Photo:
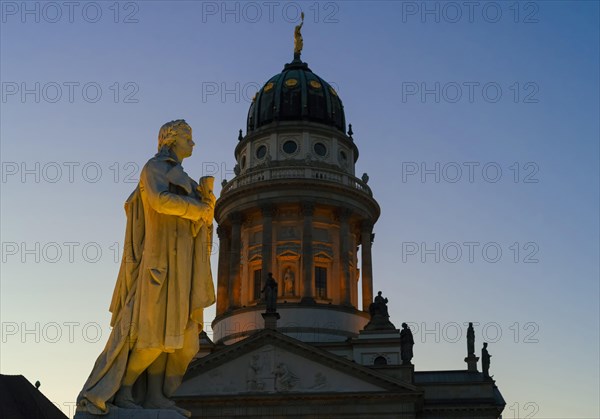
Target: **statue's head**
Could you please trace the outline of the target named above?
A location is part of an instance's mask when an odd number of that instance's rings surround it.
[[[185,120],[181,119],[168,122],[161,127],[158,136],[158,150],[161,151],[165,149],[173,151],[181,161],[185,157],[191,156],[194,143],[192,140],[192,130]]]
[[[406,324],[405,322],[401,324],[402,328],[406,329],[408,327],[407,322]]]
[[[382,291],[378,291],[378,296],[381,296],[382,295]]]
[[[488,344],[487,342],[484,342],[483,345],[484,348],[487,348]]]
[[[471,322],[469,322],[469,327],[472,327],[473,325],[473,323]]]

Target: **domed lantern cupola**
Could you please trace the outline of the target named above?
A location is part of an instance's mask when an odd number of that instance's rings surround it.
[[[285,66],[282,72],[270,78],[267,82],[257,93],[249,110],[247,124],[247,134],[251,133],[274,122],[283,121],[311,121],[333,127],[343,133],[347,130],[342,102],[334,88],[310,69],[307,64],[301,61],[298,53],[296,58]]]
[[[300,58],[302,49],[301,23],[295,29],[294,59],[278,74],[270,78],[255,96],[248,114],[246,136],[240,133],[235,151],[237,164],[234,178],[224,184],[215,209],[220,244],[218,272],[217,315],[212,325],[216,342],[228,344],[244,338],[264,326],[262,315],[266,306],[263,290],[270,272],[278,283],[277,310],[281,317],[277,327],[279,331],[305,341],[340,341],[356,336],[368,321],[368,306],[373,300],[371,256],[372,229],[381,212],[366,181],[355,177],[355,164],[359,154],[350,129],[347,134],[343,104],[334,88],[310,69]],[[358,250],[360,246],[362,266],[358,266]]]

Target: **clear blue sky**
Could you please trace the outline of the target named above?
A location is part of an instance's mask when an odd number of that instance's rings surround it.
[[[41,380],[44,393],[67,413],[109,334],[108,307],[118,269],[118,249],[123,239],[125,220],[122,204],[135,185],[141,166],[154,154],[158,129],[164,122],[184,117],[194,128],[195,155],[183,164],[192,177],[210,174],[231,180],[238,129],[244,128],[249,101],[256,89],[291,60],[298,5],[306,11],[303,58],[317,74],[337,87],[360,152],[356,174],[369,173],[371,187],[383,210],[375,229],[374,262],[375,287],[389,297],[392,322],[411,322],[416,341],[414,362],[417,370],[464,369],[466,321],[477,322],[477,350],[485,337],[490,343],[491,371],[507,401],[506,417],[566,418],[599,417],[599,9],[597,1],[481,2],[471,10],[461,2],[273,2],[211,2],[175,1],[107,2],[54,3],[2,1],[0,76],[2,87],[0,127],[2,171],[1,218],[2,264],[0,312],[2,325],[1,374],[24,374],[30,381]]]

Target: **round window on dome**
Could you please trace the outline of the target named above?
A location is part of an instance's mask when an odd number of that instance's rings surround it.
[[[258,159],[262,159],[266,156],[267,148],[265,145],[262,145],[258,147],[256,151],[256,156]]]
[[[283,151],[288,154],[292,154],[296,152],[298,148],[298,146],[296,142],[292,140],[287,140],[283,145]]]
[[[322,157],[326,156],[327,152],[327,147],[322,143],[318,142],[314,144],[313,148],[316,154]]]
[[[299,82],[295,79],[289,79],[285,81],[286,88],[287,87],[292,88],[296,86],[298,83]]]
[[[315,80],[311,80],[310,83],[309,83],[312,88],[316,89],[320,89],[322,87],[320,83],[319,82]]]

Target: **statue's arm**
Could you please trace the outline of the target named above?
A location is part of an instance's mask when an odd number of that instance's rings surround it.
[[[169,167],[167,163],[154,160],[150,160],[141,172],[140,180],[145,190],[150,206],[159,213],[178,216],[195,221],[206,218],[211,211],[210,206],[193,197],[180,195],[175,194],[169,191],[169,182],[167,179],[167,174]]]

